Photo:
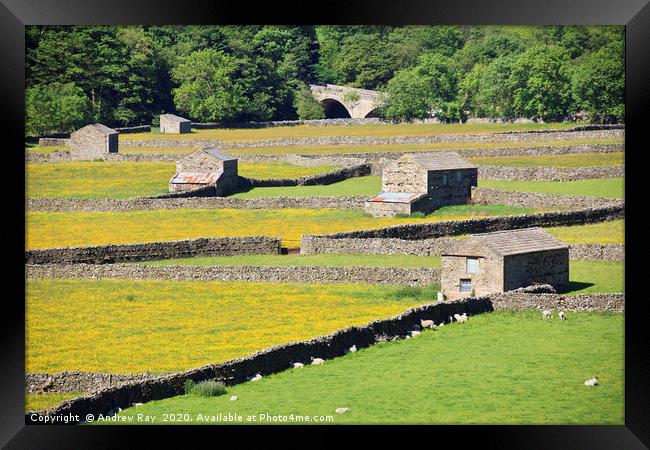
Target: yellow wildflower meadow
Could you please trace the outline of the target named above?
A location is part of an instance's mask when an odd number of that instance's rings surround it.
[[[158,281],[58,279],[27,280],[26,299],[26,372],[53,372],[67,370],[98,371],[116,373],[167,372],[187,369],[246,355],[271,346],[326,334],[348,326],[358,325],[397,314],[408,308],[431,300],[395,295],[400,287],[363,285]]]
[[[475,215],[442,215],[423,218],[376,218],[368,216],[361,211],[296,209],[260,210],[217,209],[213,210],[172,210],[109,212],[27,212],[26,248],[46,248],[68,246],[97,245],[176,240],[201,237],[238,236],[268,236],[281,238],[283,246],[294,247],[300,246],[300,236],[306,234],[324,234],[365,229],[379,228],[392,225],[469,218]]]

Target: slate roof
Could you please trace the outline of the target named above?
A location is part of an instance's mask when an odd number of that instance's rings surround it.
[[[191,122],[191,121],[182,117],[172,114],[162,114],[160,115],[161,119],[163,117],[170,120],[178,122]]]
[[[568,248],[568,245],[559,240],[540,228],[527,228],[520,229],[500,231],[488,233],[475,234],[470,237],[476,239],[480,245],[487,247],[496,253],[503,256],[519,254],[542,251]]]
[[[203,148],[202,151],[207,153],[214,157],[219,159],[223,161],[236,160],[238,158],[234,156],[229,154],[224,153],[224,152],[213,147],[206,147],[208,148]]]
[[[109,135],[114,134],[118,134],[118,131],[117,131],[102,124],[98,123],[94,124],[91,124],[81,128],[80,130],[87,127],[91,127],[99,131],[104,134]]]
[[[434,171],[441,170],[474,169],[479,167],[461,158],[457,153],[451,152],[433,152],[435,153],[419,154],[408,154],[404,157],[409,157],[414,162],[426,170]]]

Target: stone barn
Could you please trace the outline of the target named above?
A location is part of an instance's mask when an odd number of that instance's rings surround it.
[[[191,121],[189,120],[173,114],[161,114],[160,117],[160,133],[176,134],[191,133]]]
[[[569,284],[569,247],[540,228],[529,228],[478,234],[473,235],[463,240],[456,250],[442,255],[441,286],[443,294],[450,300],[472,296],[478,296],[507,291],[536,284],[550,284],[559,292],[567,291]]]
[[[176,174],[171,178],[169,188],[171,192],[188,191],[212,185],[216,186],[216,196],[224,196],[236,191],[238,184],[238,159],[215,148],[210,147],[199,150],[184,157],[176,162]]]
[[[86,159],[93,159],[102,158],[108,154],[114,153],[118,153],[118,132],[102,124],[93,124],[82,127],[71,134],[69,142],[71,149],[71,154],[77,158]]]
[[[430,213],[443,206],[465,204],[470,203],[472,186],[477,186],[478,167],[461,158],[457,153],[449,152],[437,152],[424,154],[406,154],[382,169],[382,192],[376,196],[369,199],[365,202],[365,211],[373,216],[384,217],[390,217],[399,214],[410,214],[414,212]]]

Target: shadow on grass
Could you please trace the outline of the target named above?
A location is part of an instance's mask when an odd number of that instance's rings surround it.
[[[570,281],[569,284],[568,289],[562,293],[576,292],[579,291],[586,289],[592,286],[594,286],[594,283],[584,282],[574,281]]]

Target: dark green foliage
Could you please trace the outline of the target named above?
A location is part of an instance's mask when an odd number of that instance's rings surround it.
[[[547,120],[562,120],[584,110],[594,122],[622,121],[624,116],[624,29],[619,26],[468,26],[202,26],[26,26],[27,129],[32,133],[65,132],[90,122],[101,122],[113,127],[155,123],[160,113],[181,113],[196,121],[220,121],[279,120],[320,117],[319,108],[304,95],[307,84],[317,82],[338,84],[387,92],[389,103],[384,112],[387,119],[408,120],[436,116],[445,121],[464,121],[468,116],[507,119],[522,117]]]
[[[196,383],[192,382],[190,386],[189,382],[192,380],[187,380],[185,385],[186,393],[202,397],[214,397],[222,395],[226,393],[226,389],[224,383],[211,380],[207,380]]]
[[[308,86],[302,84],[295,94],[294,104],[298,118],[302,120],[319,119],[323,119],[325,115],[323,106],[312,96]]]
[[[34,86],[26,89],[26,134],[31,135],[39,135],[57,132],[69,132],[87,123],[91,116],[91,107],[89,99],[85,96],[83,91],[73,83],[60,83],[56,82],[51,84]]]

